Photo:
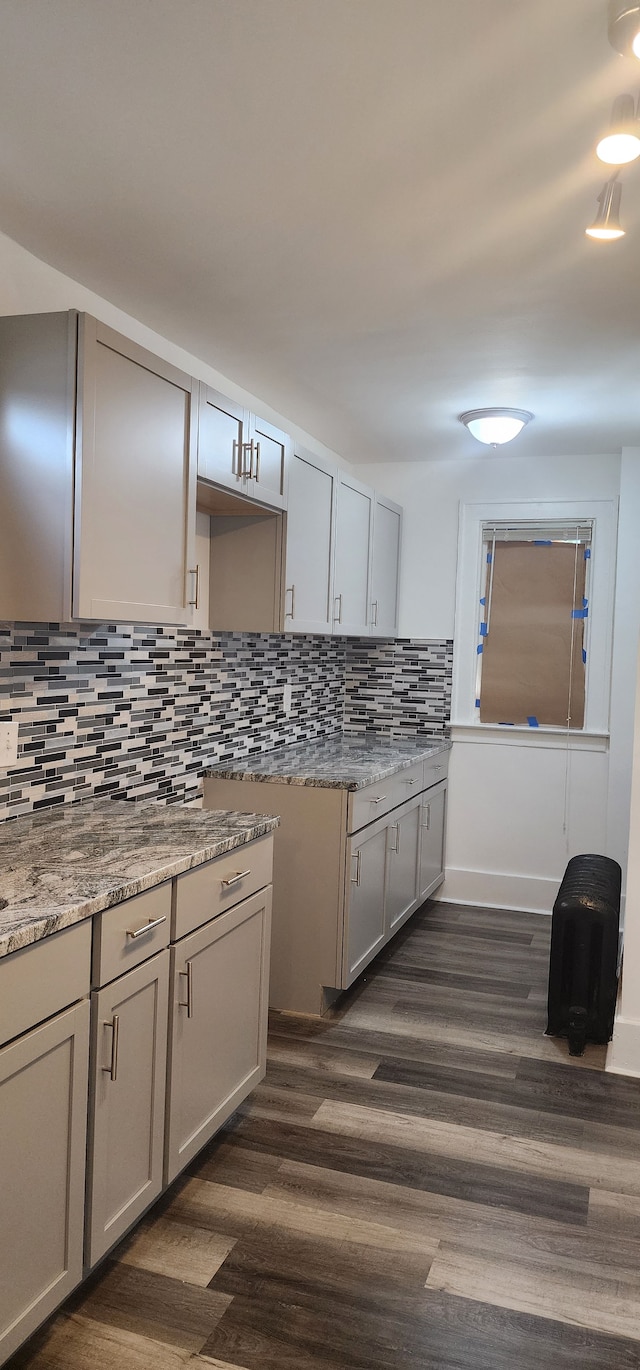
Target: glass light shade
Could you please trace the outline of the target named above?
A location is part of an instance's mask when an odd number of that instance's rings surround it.
[[[613,179],[606,184],[598,198],[598,202],[600,207],[594,223],[585,230],[586,234],[592,238],[604,240],[612,240],[624,236],[625,232],[620,223],[619,218],[622,187],[618,181]]]
[[[487,409],[470,411],[458,416],[474,437],[483,444],[497,446],[513,440],[534,416],[528,411],[509,409]]]
[[[612,45],[621,55],[640,57],[640,0],[608,0],[609,18],[609,38]]]
[[[632,50],[635,56],[640,59],[640,28],[632,42]]]
[[[640,156],[640,128],[638,132],[612,132],[601,139],[596,148],[597,154],[600,160],[611,165],[622,165],[630,163]]]

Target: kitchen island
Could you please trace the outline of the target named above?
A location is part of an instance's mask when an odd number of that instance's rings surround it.
[[[270,988],[270,1003],[273,1008],[317,1015],[325,1011],[442,881],[449,741],[443,737],[392,740],[376,735],[337,734],[206,769],[204,785],[204,807],[232,806],[281,817],[274,848],[274,902]]]

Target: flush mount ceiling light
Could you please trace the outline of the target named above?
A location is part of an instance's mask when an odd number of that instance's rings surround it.
[[[640,4],[630,0],[609,0],[609,39],[613,47],[624,56],[634,56],[640,59]]]
[[[640,156],[640,123],[636,116],[635,101],[631,94],[623,94],[616,99],[613,106],[610,129],[598,142],[596,152],[601,161],[613,165],[622,165],[630,163]]]
[[[486,408],[472,410],[459,415],[459,419],[477,440],[487,445],[498,446],[513,440],[534,416],[531,412],[513,408]]]
[[[603,240],[611,240],[620,238],[625,235],[625,230],[620,226],[621,184],[614,178],[606,183],[598,199],[600,208],[594,222],[585,231],[591,238]]]

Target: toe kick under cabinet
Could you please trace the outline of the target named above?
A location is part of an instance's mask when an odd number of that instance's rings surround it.
[[[448,755],[445,751],[393,774],[382,782],[354,791],[320,786],[270,783],[209,777],[205,779],[205,806],[244,808],[281,817],[274,845],[274,896],[269,1000],[271,1008],[318,1015],[324,1012],[340,991],[347,989],[388,941],[444,880],[444,844]]]

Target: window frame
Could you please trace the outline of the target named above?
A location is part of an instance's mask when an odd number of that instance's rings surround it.
[[[482,734],[528,736],[540,745],[544,736],[550,741],[554,736],[563,744],[569,732],[570,741],[579,746],[581,738],[608,737],[613,626],[617,521],[617,500],[581,500],[577,501],[553,501],[470,503],[460,502],[451,726]],[[527,525],[555,522],[592,524],[592,564],[590,568],[589,637],[585,689],[585,716],[582,730],[542,725],[536,729],[521,725],[481,723],[475,705],[476,696],[479,605],[485,571],[484,558],[484,525],[493,521]]]

